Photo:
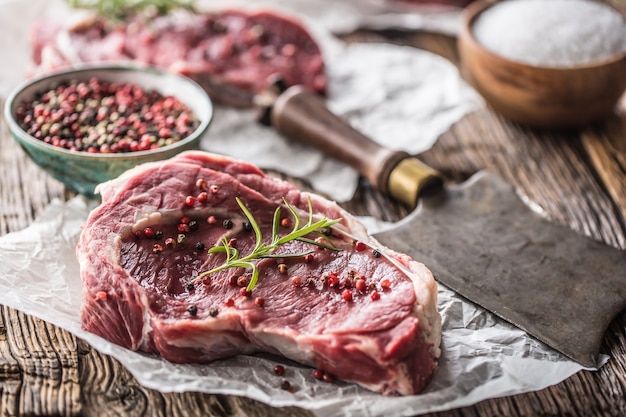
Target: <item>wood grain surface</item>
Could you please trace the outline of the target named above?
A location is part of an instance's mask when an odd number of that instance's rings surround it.
[[[442,172],[450,182],[460,181],[482,168],[498,172],[531,200],[542,207],[553,221],[566,225],[584,234],[622,249],[626,247],[626,107],[622,105],[611,118],[583,129],[566,131],[531,130],[506,121],[486,107],[470,114],[441,136],[434,147],[418,157]],[[311,416],[309,412],[296,408],[277,409],[246,398],[195,393],[163,394],[143,387],[115,360],[98,352],[66,331],[7,307],[0,307],[0,416],[217,416]],[[608,328],[601,350],[612,358],[597,372],[582,371],[559,384],[537,392],[484,401],[473,406],[429,415],[442,417],[463,416],[626,416],[626,314],[622,313]],[[26,228],[53,198],[69,198],[70,194],[33,164],[10,138],[4,122],[0,120],[0,235]],[[345,41],[378,41],[409,45],[434,51],[458,64],[454,39],[441,35],[389,31],[380,33],[358,32],[346,36]],[[406,210],[373,190],[366,181],[361,181],[356,197],[342,206],[358,215],[370,215],[386,220],[397,220],[406,214]],[[294,180],[301,187],[309,190],[308,183]]]

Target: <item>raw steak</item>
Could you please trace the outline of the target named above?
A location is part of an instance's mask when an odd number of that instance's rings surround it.
[[[322,94],[327,86],[322,56],[317,44],[299,22],[289,17],[268,11],[247,12],[238,10],[229,10],[207,13],[194,13],[180,9],[163,16],[149,17],[139,15],[120,22],[97,17],[59,24],[48,22],[37,22],[31,30],[32,59],[40,71],[44,71],[81,63],[121,61],[132,61],[188,75],[212,92],[216,85],[232,86],[249,91],[259,91],[267,86],[268,80],[278,74],[287,85],[302,84]]]
[[[427,267],[376,243],[355,218],[335,204],[317,195],[301,192],[289,183],[268,176],[250,164],[211,154],[195,151],[183,153],[166,162],[144,164],[98,187],[103,203],[89,215],[77,247],[83,283],[82,323],[85,329],[130,349],[156,353],[175,363],[206,362],[235,355],[268,352],[307,364],[336,377],[388,395],[410,395],[422,391],[436,369],[440,338],[440,317],[436,307],[437,286]],[[198,280],[199,273],[225,263],[224,253],[208,253],[208,249],[228,241],[243,257],[254,248],[256,235],[234,197],[239,197],[253,214],[265,242],[271,240],[274,210],[282,205],[279,235],[291,232],[295,220],[285,202],[298,212],[303,224],[307,223],[311,205],[314,218],[342,219],[324,233],[339,251],[321,247],[295,240],[276,249],[281,259],[266,258],[258,260],[259,280],[249,294],[246,290],[251,269],[230,268]],[[285,254],[310,252],[307,256],[288,258]]]

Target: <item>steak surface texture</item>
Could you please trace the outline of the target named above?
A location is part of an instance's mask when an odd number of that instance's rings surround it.
[[[257,92],[263,90],[274,77],[279,76],[287,86],[299,84],[323,94],[327,84],[322,56],[319,46],[298,20],[269,10],[247,11],[233,9],[199,13],[182,10],[175,10],[165,15],[155,16],[135,15],[122,21],[116,21],[95,15],[59,22],[40,21],[33,24],[30,33],[33,61],[39,73],[83,63],[114,62],[130,62],[148,65],[186,75],[194,79],[218,99],[225,97],[231,86],[246,91]]]
[[[89,214],[76,249],[83,283],[82,324],[84,329],[129,349],[155,353],[174,363],[205,363],[235,355],[269,352],[313,367],[339,378],[388,395],[411,395],[422,391],[436,370],[442,326],[437,308],[437,286],[429,270],[422,264],[382,246],[369,235],[358,220],[332,202],[314,194],[302,192],[288,182],[268,176],[251,164],[208,153],[190,150],[164,162],[143,164],[98,187],[103,202]],[[227,243],[243,257],[255,248],[257,235],[235,197],[239,198],[252,214],[263,242],[269,243],[274,232],[276,208],[280,207],[280,225],[275,233],[282,237],[290,232],[297,221],[289,207],[301,218],[300,226],[321,218],[342,219],[328,230],[307,237],[324,245],[295,240],[277,247],[274,258],[258,259],[259,280],[250,293],[246,291],[251,275],[251,268],[228,268],[198,279],[199,274],[225,263],[225,253],[209,253],[209,249]]]

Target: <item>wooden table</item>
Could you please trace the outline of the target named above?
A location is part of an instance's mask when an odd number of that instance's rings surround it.
[[[585,129],[557,132],[533,130],[510,123],[486,107],[467,116],[442,135],[435,146],[419,157],[441,171],[449,181],[460,181],[482,168],[497,172],[544,209],[554,221],[622,249],[626,247],[626,106],[622,105],[612,117]],[[7,307],[0,307],[0,412],[2,416],[106,416],[121,415],[144,416],[310,416],[309,412],[297,408],[275,409],[250,399],[197,393],[164,394],[144,388],[115,360],[98,352],[66,331]],[[438,416],[626,416],[626,313],[622,313],[608,328],[601,351],[611,355],[609,362],[597,372],[581,372],[557,385],[538,392],[484,401],[471,407],[434,414]],[[32,163],[10,138],[4,123],[0,123],[0,235],[26,228],[53,198],[68,198],[72,195]],[[400,32],[358,32],[344,37],[348,41],[382,41],[410,45],[434,51],[458,63],[454,39],[445,36]],[[363,180],[355,198],[343,206],[357,215],[372,215],[385,220],[396,220],[407,214],[403,208],[375,192]],[[296,182],[303,188],[309,188],[305,182]]]

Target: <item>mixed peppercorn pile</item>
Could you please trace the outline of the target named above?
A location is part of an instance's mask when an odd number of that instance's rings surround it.
[[[92,153],[119,153],[151,150],[172,144],[190,135],[199,126],[199,121],[188,107],[173,96],[165,96],[154,90],[145,90],[136,84],[107,82],[92,77],[89,81],[70,80],[36,95],[32,101],[21,103],[16,110],[16,118],[22,129],[35,138],[52,145],[73,151],[82,151]]]

